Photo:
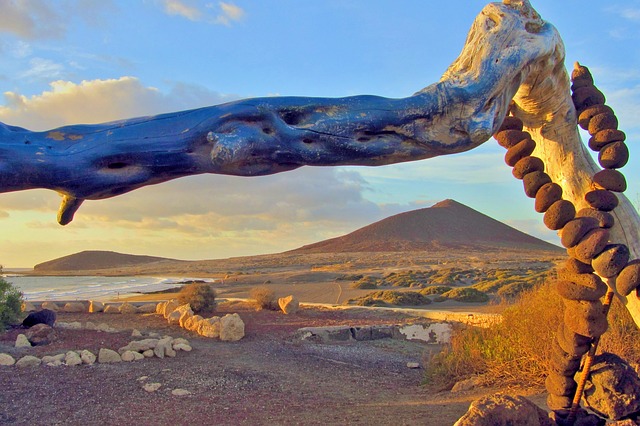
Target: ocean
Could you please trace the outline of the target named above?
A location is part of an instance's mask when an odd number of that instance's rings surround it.
[[[4,274],[3,278],[22,291],[25,300],[34,301],[49,301],[96,300],[109,300],[124,296],[129,296],[136,293],[158,291],[180,286],[192,280],[214,282],[214,279],[195,279],[183,277],[155,277],[133,276],[110,277],[94,276],[27,276]]]

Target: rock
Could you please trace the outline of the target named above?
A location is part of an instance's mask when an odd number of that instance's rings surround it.
[[[600,278],[592,274],[574,274],[577,275],[582,275],[595,278],[585,286],[586,280],[582,280],[578,279],[574,280],[570,280],[562,279],[556,282],[556,288],[559,295],[566,299],[577,300],[597,301],[606,294],[608,287]]]
[[[575,217],[575,206],[570,202],[562,199],[555,202],[548,208],[543,217],[544,224],[551,230],[560,230],[564,225]]]
[[[99,350],[98,357],[98,362],[101,363],[117,363],[122,361],[121,357],[117,352],[110,349],[102,348]]]
[[[193,317],[193,312],[191,311],[186,311],[184,312],[183,312],[179,320],[179,323],[180,327],[187,329],[186,325],[189,320]]]
[[[187,321],[184,328],[190,331],[194,331],[197,332],[199,327],[199,323],[204,319],[202,316],[198,315],[194,315],[188,320]]]
[[[576,217],[591,217],[598,220],[598,226],[602,228],[611,228],[615,224],[615,220],[612,214],[610,213],[590,208],[583,208],[576,213]]]
[[[616,280],[616,288],[620,294],[624,296],[628,296],[631,292],[640,286],[640,259],[635,259],[628,263],[622,270],[618,276]]]
[[[92,313],[96,313],[103,312],[104,308],[104,304],[102,302],[96,301],[90,301],[89,306],[89,312]]]
[[[143,385],[143,389],[147,392],[149,392],[149,393],[157,391],[162,385],[159,383],[148,383]]]
[[[83,364],[83,362],[80,355],[74,351],[70,351],[66,353],[65,360],[65,365],[70,366],[75,366]]]
[[[579,335],[591,337],[599,337],[607,330],[608,324],[601,301],[576,301],[567,299],[563,301],[565,305],[564,320],[565,326],[570,330]]]
[[[603,168],[612,169],[620,168],[627,164],[629,157],[629,153],[628,148],[624,142],[620,141],[615,141],[617,142],[607,143],[600,151],[598,157],[598,161]]]
[[[118,307],[110,304],[111,305],[106,305],[103,310],[104,313],[107,314],[120,314],[120,311]]]
[[[134,356],[134,360],[136,361],[144,359],[145,357],[144,355],[138,352],[133,352]]]
[[[454,424],[454,426],[492,426],[507,425],[530,426],[551,426],[553,425],[546,412],[524,397],[499,394],[495,394],[484,397],[472,402],[467,413]]]
[[[192,351],[192,346],[191,346],[188,344],[178,343],[180,344],[173,344],[173,349],[176,351],[183,351],[188,352]]]
[[[81,323],[77,321],[74,322],[66,323],[60,323],[60,328],[68,329],[73,330],[80,330],[83,328]]]
[[[142,333],[138,330],[137,329],[133,329],[131,335],[133,337],[142,337]]]
[[[173,348],[171,345],[169,345],[165,347],[165,356],[173,358],[174,357],[178,354],[177,353]]]
[[[120,313],[125,314],[136,314],[138,311],[137,307],[128,302],[124,302],[119,308]]]
[[[64,358],[65,360],[66,354],[64,353],[52,356],[43,356],[41,360],[43,364],[49,365],[50,364],[62,365]]]
[[[135,360],[136,358],[135,354],[138,353],[133,351],[128,350],[123,353],[122,353],[121,357],[122,361],[127,362],[131,362]]]
[[[97,330],[97,326],[95,323],[88,321],[85,324],[85,328],[86,330],[90,330],[94,331]]]
[[[294,314],[298,312],[299,308],[299,300],[292,295],[278,299],[278,303],[281,310],[286,314]]]
[[[582,262],[570,256],[566,261],[564,270],[569,273],[576,274],[586,274],[590,273],[594,271],[590,263],[588,264]]]
[[[463,380],[459,381],[455,383],[451,390],[452,393],[467,391],[474,389],[480,385],[480,378],[476,376]]]
[[[63,310],[64,312],[71,313],[82,313],[86,311],[85,305],[83,303],[79,302],[69,302],[64,305]]]
[[[25,335],[31,344],[35,346],[40,345],[44,345],[48,344],[57,340],[57,333],[55,329],[46,324],[38,324],[25,331]]]
[[[583,397],[587,406],[595,412],[611,420],[619,420],[636,412],[640,412],[640,378],[630,365],[614,354],[604,353],[595,357],[590,376],[586,384]]]
[[[551,178],[545,172],[541,171],[537,171],[526,174],[523,179],[523,185],[525,194],[530,198],[535,198],[537,191],[544,185],[551,182]]]
[[[539,213],[543,213],[547,211],[551,205],[562,198],[562,189],[559,184],[553,183],[545,183],[537,192],[535,198],[535,203],[534,207],[535,211]]]
[[[170,337],[165,337],[157,341],[157,345],[153,349],[154,355],[159,358],[164,358],[167,353],[167,349],[170,349],[172,353],[173,352],[175,357],[175,352],[171,347],[172,338]]]
[[[145,314],[152,313],[156,312],[156,305],[152,303],[145,303],[137,308],[138,313]]]
[[[111,332],[116,332],[118,331],[114,328],[105,323],[101,323],[96,326],[96,330],[99,331],[113,333]]]
[[[515,165],[512,170],[512,175],[516,178],[521,180],[528,174],[535,171],[544,171],[544,164],[542,160],[537,157],[530,156],[522,159],[518,161]]]
[[[42,310],[35,312],[30,313],[23,321],[22,324],[24,327],[29,328],[37,324],[45,324],[51,327],[55,325],[56,318],[56,314],[53,310],[47,309],[42,309]]]
[[[54,361],[46,363],[43,362],[41,363],[47,365],[45,366],[54,367],[58,367],[64,365],[65,365],[63,361],[58,360],[54,360]]]
[[[151,358],[155,355],[153,349],[150,349],[145,351],[141,354],[146,358]]]
[[[545,380],[545,387],[550,394],[572,397],[574,394],[577,387],[576,381],[571,377],[564,376],[558,373],[554,372],[550,372],[550,373]]]
[[[189,345],[189,341],[187,339],[181,338],[176,338],[172,340],[172,345],[174,346],[180,344],[184,344]]]
[[[590,217],[577,217],[567,223],[560,232],[561,236],[561,243],[564,247],[569,248],[577,245],[588,232],[599,227],[599,222],[596,218]]]
[[[216,338],[220,337],[220,329],[221,325],[220,321],[220,317],[214,315],[214,317],[203,320],[199,322],[198,331],[197,329],[198,334],[204,337]]]
[[[595,270],[601,277],[610,278],[618,274],[627,264],[629,260],[630,254],[629,250],[625,244],[610,244],[604,247],[602,252],[593,259],[592,265]]]
[[[569,250],[573,250],[576,258],[584,263],[590,263],[592,259],[602,252],[602,251],[608,243],[610,232],[608,229],[598,228],[589,231],[577,245]]]
[[[156,305],[155,312],[157,314],[161,314],[161,316],[164,312],[165,307],[168,302],[169,301],[164,301],[166,302],[161,302]]]
[[[165,305],[162,314],[166,319],[169,315],[171,313],[177,308],[180,306],[179,303],[176,299],[172,299],[172,300],[167,301]]]
[[[593,177],[593,182],[596,188],[601,189],[609,190],[615,192],[624,192],[627,188],[627,183],[625,178],[623,174],[617,170],[609,169],[605,169],[596,173]]]
[[[96,362],[96,357],[93,353],[88,350],[84,350],[80,352],[80,357],[83,363],[88,365],[92,365]]]
[[[148,338],[150,339],[145,339],[131,342],[125,346],[119,349],[118,352],[121,354],[128,350],[136,352],[143,352],[149,349],[154,349],[157,345],[160,339],[156,339]]]
[[[220,339],[224,341],[237,341],[243,338],[245,334],[244,327],[244,323],[238,314],[234,313],[235,314],[228,314],[220,319]]]
[[[24,334],[18,334],[17,338],[16,336],[15,347],[18,348],[31,347],[32,345]]]
[[[26,355],[18,360],[15,364],[16,367],[20,367],[21,368],[26,367],[30,367],[39,366],[41,363],[41,359],[31,355]]]
[[[607,212],[613,210],[618,204],[619,200],[614,193],[604,189],[596,189],[585,194],[584,198],[591,208]]]
[[[180,320],[181,316],[185,313],[175,310],[169,314],[166,318],[169,324],[172,325],[178,325],[180,324]]]
[[[59,305],[58,305],[54,302],[48,301],[46,301],[42,303],[41,308],[44,310],[59,311],[60,309]]]
[[[22,313],[23,312],[28,312],[35,311],[36,309],[34,305],[30,302],[28,301],[24,301],[21,306]]]
[[[172,395],[177,396],[183,396],[190,395],[191,393],[190,391],[183,389],[176,388],[178,389],[174,389],[171,391]]]
[[[10,366],[14,365],[16,361],[15,360],[11,355],[4,353],[0,353],[0,366]]]

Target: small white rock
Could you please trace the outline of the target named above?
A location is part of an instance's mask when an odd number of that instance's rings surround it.
[[[0,366],[10,366],[14,365],[16,361],[15,360],[11,355],[4,353],[0,353]]]
[[[88,330],[92,330],[92,331],[97,329],[97,325],[95,323],[88,321],[85,324],[85,329]]]
[[[46,366],[53,367],[58,367],[64,365],[65,365],[62,361],[58,360],[54,360],[54,361],[46,363],[45,364]]]
[[[161,384],[159,383],[148,383],[144,385],[143,384],[143,389],[148,392],[154,392],[158,390],[161,386]]]
[[[41,360],[35,356],[27,355],[18,360],[15,365],[17,366],[15,367],[28,367],[37,366],[41,364]]]
[[[180,344],[175,345],[174,343],[173,348],[175,351],[179,351],[181,350],[187,352],[188,352],[192,351],[192,347],[190,345],[182,343],[178,343]]]
[[[19,334],[16,339],[15,343],[15,347],[17,348],[26,347],[31,347],[32,345],[24,334]]]
[[[117,352],[110,349],[102,348],[99,351],[98,358],[98,362],[101,363],[114,363],[121,362],[122,360],[120,356]]]
[[[81,358],[77,353],[73,351],[68,351],[65,357],[65,364],[68,366],[72,366],[81,365],[83,362]]]
[[[136,361],[144,359],[145,357],[144,355],[138,352],[133,352],[134,354],[134,360]]]
[[[139,381],[144,381],[148,379],[150,377],[148,376],[142,376],[137,379]]]
[[[174,389],[171,391],[172,395],[177,396],[183,396],[190,395],[191,393],[190,391],[183,389],[176,388],[178,389]]]
[[[127,362],[131,362],[135,360],[135,356],[133,351],[128,351],[125,351],[121,356],[122,361]]]
[[[139,330],[135,329],[134,328],[131,334],[132,337],[141,337],[142,335],[142,334]]]
[[[94,364],[96,360],[96,356],[91,351],[87,350],[83,350],[80,355],[81,359],[83,363],[88,365],[92,365]]]
[[[407,362],[406,367],[412,369],[416,369],[420,368],[420,364],[416,362]]]
[[[150,358],[154,356],[154,351],[153,349],[149,349],[145,351],[141,354],[146,358]]]

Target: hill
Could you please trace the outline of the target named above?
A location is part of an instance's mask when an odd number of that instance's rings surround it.
[[[429,208],[420,209],[395,215],[359,229],[346,235],[312,244],[290,251],[290,253],[335,253],[358,252],[389,252],[427,250],[435,251],[458,250],[527,250],[561,252],[561,248],[522,232],[453,200],[449,199],[438,203]]]
[[[125,254],[108,251],[84,251],[48,261],[38,264],[34,266],[34,271],[40,272],[59,271],[92,270],[108,269],[135,266],[165,261],[176,261],[172,259],[159,257]]]

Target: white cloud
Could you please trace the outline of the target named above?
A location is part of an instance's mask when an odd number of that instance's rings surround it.
[[[49,59],[46,59],[37,57],[29,60],[29,69],[22,73],[21,77],[28,79],[39,79],[49,81],[61,78],[64,73],[64,66]]]
[[[243,19],[245,13],[243,9],[233,3],[219,2],[217,6],[210,3],[203,6],[198,4],[197,0],[163,0],[162,4],[167,15],[179,16],[192,21],[199,22],[206,22],[212,24],[218,24],[228,26]]]

